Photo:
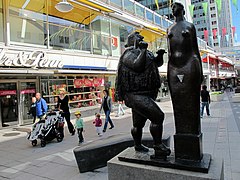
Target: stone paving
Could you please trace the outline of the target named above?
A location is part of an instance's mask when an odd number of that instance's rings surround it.
[[[46,147],[42,148],[40,146],[32,147],[30,142],[26,138],[26,132],[24,132],[32,127],[30,126],[23,126],[19,127],[10,127],[0,129],[0,180],[9,179],[17,179],[22,180],[26,179],[43,180],[66,180],[64,179],[73,180],[77,179],[86,180],[107,180],[107,169],[106,167],[90,172],[80,174],[78,170],[72,150],[76,147],[78,141],[77,136],[70,136],[65,127],[65,139],[60,143],[54,141],[46,145]],[[224,171],[226,180],[240,180],[240,136],[238,126],[240,119],[240,102],[232,102],[232,94],[225,92],[224,101],[212,102],[210,106],[211,113],[211,117],[204,116],[202,120],[203,143],[204,153],[211,153],[214,159],[216,157],[224,159]],[[93,116],[84,117],[85,125],[85,131],[84,136],[85,140],[84,144],[93,143],[117,134],[130,133],[131,125],[131,112],[128,108],[125,115],[120,117],[115,117],[115,113],[112,113],[112,118],[115,124],[115,128],[106,132],[102,137],[97,137],[92,121],[95,117]],[[171,103],[171,101],[167,101],[158,103],[166,115],[164,123],[164,134],[174,134],[174,124]],[[149,122],[148,121],[144,131],[148,131]],[[171,142],[171,147],[173,150],[173,142]]]

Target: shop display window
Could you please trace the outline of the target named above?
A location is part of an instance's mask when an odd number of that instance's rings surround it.
[[[43,96],[43,97],[47,102],[49,106],[49,108],[53,109],[56,108],[57,100],[57,98],[56,98],[59,94],[59,89],[63,87],[66,91],[66,92],[69,97],[69,102],[70,108],[77,108],[89,106],[94,106],[100,103],[101,103],[101,94],[105,87],[105,81],[104,77],[98,76],[67,76],[63,78],[65,79],[58,77],[52,77],[41,79],[41,88]]]

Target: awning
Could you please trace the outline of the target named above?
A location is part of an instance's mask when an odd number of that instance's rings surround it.
[[[145,41],[148,42],[152,42],[156,40],[157,39],[164,37],[163,35],[153,31],[149,29],[145,29],[145,28],[143,29],[139,29],[135,30],[137,31],[143,36]]]
[[[100,10],[106,12],[113,12],[113,10],[108,8],[105,6],[100,4],[100,3],[90,0],[69,0],[73,2],[76,1],[77,1],[92,7]]]
[[[87,1],[88,0],[74,0],[68,1],[74,6],[73,10],[67,13],[62,13],[55,9],[55,5],[61,0],[50,0],[46,1],[38,0],[14,0],[10,1],[10,6],[17,7],[15,8],[23,9],[35,12],[42,14],[48,14],[52,16],[61,18],[67,20],[84,24],[88,24],[93,20],[99,15],[102,13],[99,11],[111,12],[111,10],[107,8],[103,7]],[[96,10],[91,9],[86,6],[82,5],[81,3],[91,6],[92,7],[96,8]],[[82,2],[80,3],[77,2]]]

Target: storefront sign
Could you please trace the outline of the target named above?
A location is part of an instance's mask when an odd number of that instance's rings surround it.
[[[26,90],[22,90],[21,89],[20,94],[34,94],[36,92],[35,89],[24,89]]]
[[[32,67],[37,68],[35,67],[46,68],[62,68],[63,66],[63,62],[62,64],[61,60],[49,60],[47,57],[47,56],[46,52],[40,51],[34,51],[30,53],[27,53],[23,51],[19,52],[15,57],[10,57],[6,55],[6,49],[2,49],[0,53],[0,66],[17,67]]]
[[[84,87],[84,79],[75,79],[74,82],[74,86],[75,88],[79,88]]]
[[[16,95],[16,90],[1,90],[0,92],[0,96],[12,95]]]
[[[85,78],[86,79],[75,79],[74,82],[74,86],[75,88],[88,87],[96,87],[103,86],[104,84],[104,79],[102,78],[94,78],[93,80]]]
[[[85,77],[84,82],[85,86],[88,87],[92,87],[93,85],[93,81],[89,79],[86,79]]]
[[[102,78],[95,78],[93,81],[93,86],[96,87],[103,86],[104,84],[104,79]]]

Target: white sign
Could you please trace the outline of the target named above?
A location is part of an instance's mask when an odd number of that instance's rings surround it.
[[[47,56],[46,52],[40,51],[34,51],[30,53],[27,53],[23,51],[19,52],[15,57],[8,57],[6,54],[6,50],[4,49],[2,49],[0,53],[0,66],[17,67],[27,67],[38,68],[36,67],[45,68],[62,68],[63,66],[63,64],[61,60],[49,60],[47,57]]]

